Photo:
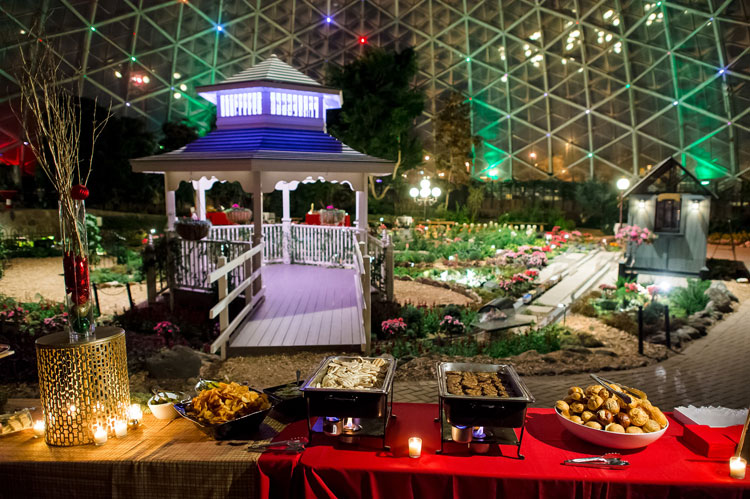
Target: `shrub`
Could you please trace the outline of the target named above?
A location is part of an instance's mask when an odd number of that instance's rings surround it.
[[[427,334],[424,330],[424,319],[425,315],[422,310],[412,305],[407,305],[401,309],[400,317],[402,317],[408,328],[407,334],[412,337],[416,337],[418,338],[423,337]]]
[[[673,290],[669,295],[669,300],[676,309],[676,315],[687,316],[691,315],[704,309],[708,303],[709,299],[705,292],[710,286],[710,281],[702,281],[698,279],[688,279],[687,288],[680,287]]]
[[[579,314],[589,317],[597,317],[597,311],[592,302],[595,299],[601,294],[595,291],[591,291],[574,302],[571,305],[570,309],[572,313]]]
[[[665,305],[659,302],[651,301],[643,309],[643,320],[645,324],[655,324],[659,322],[663,319],[664,315]]]
[[[561,333],[568,329],[563,326],[556,324],[553,324],[540,328],[531,329],[524,333],[520,334],[514,334],[508,338],[492,342],[486,349],[485,352],[488,356],[495,358],[502,357],[507,357],[519,354],[529,350],[535,350],[542,354],[552,352],[560,349],[560,339]]]
[[[636,321],[631,314],[623,312],[618,312],[604,316],[603,320],[606,324],[614,328],[627,332],[632,335],[637,336],[638,334],[638,326]]]

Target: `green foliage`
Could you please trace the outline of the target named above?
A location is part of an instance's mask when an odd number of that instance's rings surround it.
[[[485,190],[483,185],[473,185],[469,187],[469,192],[466,205],[468,209],[471,214],[471,221],[474,222],[485,198]]]
[[[143,119],[113,114],[107,123],[98,139],[94,150],[92,170],[88,183],[90,194],[86,207],[123,210],[131,208],[135,210],[162,210],[163,196],[163,179],[159,176],[133,172],[129,160],[133,158],[150,155],[156,150],[155,137],[148,129]],[[81,157],[86,157],[91,148],[91,121],[84,121],[81,125]],[[80,99],[84,115],[93,114],[94,101],[87,99]],[[98,105],[95,111],[97,115],[107,112]],[[85,111],[86,108],[92,108],[92,112]]]
[[[485,352],[488,356],[496,358],[517,355],[529,350],[535,350],[541,354],[552,352],[560,349],[560,339],[561,333],[568,329],[558,324],[553,324],[540,328],[531,329],[524,333],[511,335],[509,338],[495,341],[490,343]]]
[[[360,152],[401,163],[396,168],[408,169],[420,164],[422,159],[422,145],[414,130],[414,121],[424,110],[424,92],[412,85],[418,71],[417,54],[409,47],[400,52],[368,47],[363,56],[342,67],[331,65],[328,69],[327,85],[341,89],[343,96],[342,109],[328,110],[327,123],[327,132]],[[394,172],[393,178],[385,178],[381,186],[387,188],[394,180],[399,181],[401,177]]]
[[[567,219],[565,213],[557,207],[546,207],[539,203],[534,203],[522,209],[510,211],[501,215],[497,218],[498,223],[522,223],[543,224],[550,229],[554,226],[558,226],[564,230],[571,230],[576,227],[575,223],[572,219]]]
[[[407,333],[408,337],[419,338],[424,337],[426,334],[424,328],[424,321],[425,315],[422,309],[416,307],[411,305],[407,305],[402,308],[400,315],[406,323],[408,328]]]
[[[710,286],[710,281],[706,280],[692,279],[688,279],[686,288],[681,287],[673,290],[669,293],[669,300],[674,309],[674,313],[679,316],[689,316],[704,309],[709,301],[709,297],[704,293]]]
[[[598,314],[593,302],[595,297],[588,293],[571,304],[570,309],[571,313],[583,315],[589,317],[596,317]]]
[[[90,261],[93,263],[98,263],[100,257],[104,252],[101,242],[102,242],[102,238],[100,229],[97,223],[97,217],[89,213],[86,214],[85,222],[87,235],[88,249]]]
[[[471,118],[471,106],[459,92],[453,92],[434,120],[436,152],[435,157],[435,163],[438,170],[446,172],[444,179],[447,184],[445,196],[445,209],[450,207],[449,201],[451,192],[468,183],[470,174],[466,166],[466,162],[472,163],[475,151],[481,144],[481,137],[472,135]]]
[[[178,149],[199,138],[198,131],[184,120],[177,122],[165,122],[162,126],[162,132],[164,136],[159,143],[160,147],[160,152],[168,152]]]
[[[587,227],[594,227],[605,231],[609,231],[618,219],[618,212],[619,206],[617,193],[612,184],[592,179],[576,184],[575,200],[580,209],[580,214],[581,224]]]

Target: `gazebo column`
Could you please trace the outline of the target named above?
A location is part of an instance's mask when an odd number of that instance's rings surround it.
[[[364,190],[356,190],[356,223],[358,228],[361,229],[359,236],[360,241],[366,241],[368,225],[368,197],[367,188],[368,176],[363,173],[362,188]]]
[[[253,223],[254,229],[252,242],[254,247],[263,243],[263,232],[262,225],[263,213],[262,188],[261,173],[257,171],[251,172],[252,182]],[[261,268],[262,262],[262,251],[258,254],[254,255],[252,262],[252,266],[253,270]],[[262,275],[254,281],[253,288],[253,295],[260,293],[262,289]]]
[[[205,191],[211,188],[216,181],[215,178],[210,179],[203,178],[191,181],[194,189],[194,201],[196,214],[200,220],[206,220],[206,210]]]
[[[165,204],[167,220],[167,231],[173,231],[176,218],[176,210],[175,191],[169,189],[169,185],[165,174]]]
[[[290,251],[291,235],[290,195],[291,185],[288,183],[284,183],[281,189],[282,191],[282,205],[283,209],[282,214],[282,253],[283,263],[287,264],[291,263]]]

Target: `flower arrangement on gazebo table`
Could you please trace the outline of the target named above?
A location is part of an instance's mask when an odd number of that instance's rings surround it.
[[[251,220],[252,216],[252,212],[250,209],[242,207],[238,204],[234,203],[231,207],[225,210],[225,214],[230,221],[236,224],[247,224]]]
[[[340,209],[336,209],[333,205],[329,205],[324,209],[319,210],[320,217],[322,225],[340,225],[344,222],[346,214],[344,210]]]

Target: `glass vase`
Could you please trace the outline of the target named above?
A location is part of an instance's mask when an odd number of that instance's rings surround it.
[[[65,303],[68,316],[68,330],[71,342],[84,340],[93,335],[95,327],[89,268],[89,260],[84,201],[68,198],[60,200],[59,209],[63,258],[63,268],[65,288]]]

